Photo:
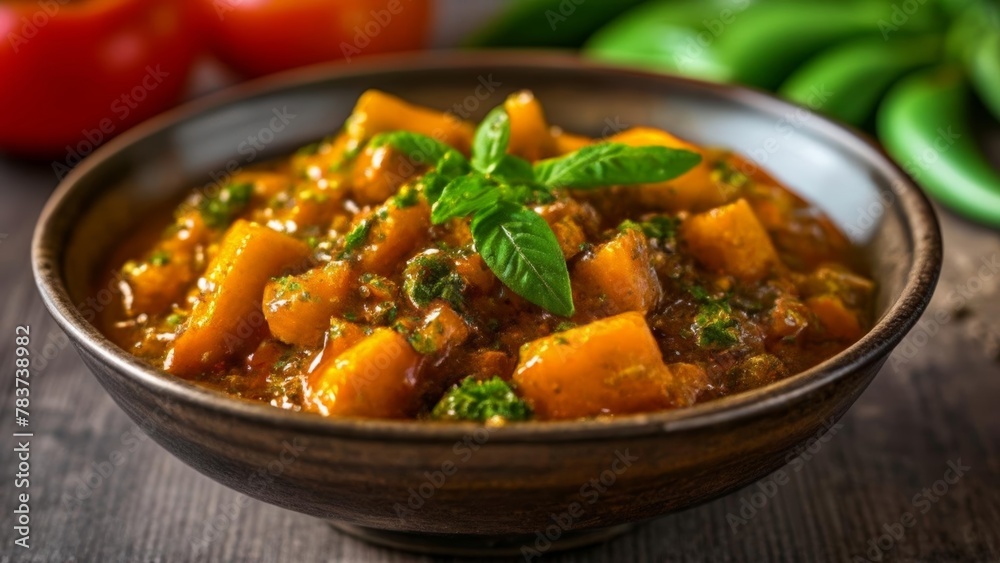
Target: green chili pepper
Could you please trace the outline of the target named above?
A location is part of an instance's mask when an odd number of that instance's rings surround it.
[[[644,0],[591,0],[583,2],[571,0],[513,0],[503,12],[463,42],[469,47],[579,47],[596,30],[619,14],[641,3]]]
[[[940,62],[943,52],[943,36],[938,33],[924,36],[900,37],[887,42],[881,36],[867,37],[843,43],[821,53],[807,62],[783,83],[779,92],[783,97],[854,125],[864,125],[873,117],[880,101],[894,82],[914,70]]]
[[[931,194],[942,203],[976,220],[1000,227],[1000,175],[992,168],[976,145],[967,114],[968,83],[960,68],[950,66],[921,71],[894,86],[879,109],[878,120],[879,137],[890,154]]]

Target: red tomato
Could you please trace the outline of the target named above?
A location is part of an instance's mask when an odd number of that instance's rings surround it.
[[[257,76],[309,64],[338,59],[352,60],[355,56],[422,48],[427,42],[431,13],[430,0],[201,0],[204,8],[205,27],[215,53],[221,60],[246,76]]]
[[[183,92],[190,67],[199,50],[184,25],[192,19],[188,0],[42,0],[0,4],[0,53],[0,104],[5,116],[0,122],[0,149],[36,156],[57,157],[55,164],[72,165],[104,141],[173,104]]]

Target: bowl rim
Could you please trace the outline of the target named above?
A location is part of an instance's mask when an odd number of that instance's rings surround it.
[[[436,442],[454,442],[485,428],[474,422],[438,423],[426,421],[323,417],[312,413],[291,411],[239,398],[183,380],[151,365],[115,345],[86,320],[70,298],[62,278],[64,241],[52,236],[59,217],[68,212],[68,197],[83,178],[130,145],[175,125],[251,97],[299,88],[318,82],[396,72],[437,71],[481,68],[515,70],[555,69],[637,79],[668,88],[675,84],[701,89],[732,100],[749,109],[778,119],[797,109],[811,112],[810,123],[802,127],[861,158],[887,180],[898,204],[913,251],[913,262],[900,295],[869,331],[848,348],[816,366],[764,387],[681,409],[585,420],[515,423],[489,428],[491,442],[570,441],[688,431],[757,416],[791,403],[843,377],[862,366],[883,361],[919,319],[932,296],[942,264],[942,240],[935,212],[926,196],[872,139],[851,127],[755,89],[587,61],[568,54],[549,51],[518,50],[415,53],[374,56],[352,62],[315,65],[249,81],[181,105],[129,129],[89,155],[64,178],[48,200],[36,224],[31,247],[32,271],[45,306],[72,340],[115,372],[158,394],[158,402],[190,404],[223,415],[298,433],[364,439]]]

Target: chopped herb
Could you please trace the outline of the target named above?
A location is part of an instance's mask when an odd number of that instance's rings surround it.
[[[419,191],[411,186],[403,186],[400,190],[392,199],[393,204],[399,209],[407,208],[417,204],[419,200]]]
[[[465,289],[465,281],[457,274],[448,258],[441,253],[425,254],[417,256],[408,261],[404,273],[404,290],[414,304],[421,307],[428,305],[433,299],[440,298],[446,301],[456,309],[461,309],[463,304],[462,295]]]
[[[701,302],[698,309],[692,329],[697,336],[699,346],[713,348],[722,348],[734,345],[740,341],[738,321],[732,316],[732,309],[725,297],[714,299],[700,286],[692,286],[689,290],[692,295]]]
[[[222,228],[227,226],[239,215],[249,202],[253,193],[253,185],[249,183],[240,183],[238,184],[230,184],[220,190],[219,194],[214,197],[206,197],[199,202],[198,209],[207,226],[213,228]]]
[[[737,189],[744,187],[749,181],[749,177],[745,174],[735,169],[733,165],[725,160],[721,160],[712,164],[711,179],[717,183],[722,183]]]
[[[372,226],[375,221],[371,218],[366,218],[361,221],[350,231],[344,236],[344,247],[339,257],[342,258],[349,255],[364,243],[367,238]]]
[[[158,250],[150,255],[149,260],[148,260],[151,265],[161,267],[166,265],[170,263],[170,254],[163,250]]]
[[[528,420],[531,411],[524,401],[517,396],[508,384],[498,377],[485,381],[478,381],[472,377],[468,377],[459,384],[449,390],[433,409],[431,417],[438,420],[458,421],[462,420],[484,422],[497,417],[505,420],[516,421]]]
[[[435,341],[427,337],[419,331],[413,331],[408,337],[408,341],[415,351],[423,355],[429,355],[437,352],[437,347]]]
[[[555,332],[563,332],[571,329],[577,326],[577,324],[573,322],[569,321],[563,321],[558,324],[555,329]]]
[[[627,220],[618,226],[620,231],[631,229],[639,230],[649,238],[664,240],[673,238],[676,234],[680,221],[675,218],[667,216],[656,216],[644,221],[638,222]]]
[[[179,313],[175,312],[167,316],[165,320],[168,325],[172,327],[176,327],[183,323],[186,319],[187,315],[184,313]]]

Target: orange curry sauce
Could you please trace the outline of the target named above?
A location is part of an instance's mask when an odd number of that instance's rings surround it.
[[[658,184],[555,191],[551,200],[531,205],[553,230],[569,271],[575,312],[570,318],[557,316],[515,294],[488,268],[473,242],[468,217],[432,225],[424,175],[430,169],[392,148],[367,143],[378,132],[405,130],[431,135],[469,156],[475,125],[371,90],[363,95],[342,131],[287,158],[238,173],[228,186],[193,193],[169,216],[146,227],[112,256],[122,298],[101,317],[101,329],[126,350],[171,373],[242,398],[332,416],[432,419],[443,396],[464,380],[502,379],[535,421],[613,415],[682,407],[769,384],[821,362],[857,340],[869,326],[874,288],[842,233],[817,209],[731,152],[697,147],[655,128],[636,127],[602,140],[636,146],[683,148],[702,154],[702,162],[679,177]],[[522,91],[504,102],[510,125],[509,153],[532,162],[562,155],[599,141],[565,133],[547,124],[537,99]]]

